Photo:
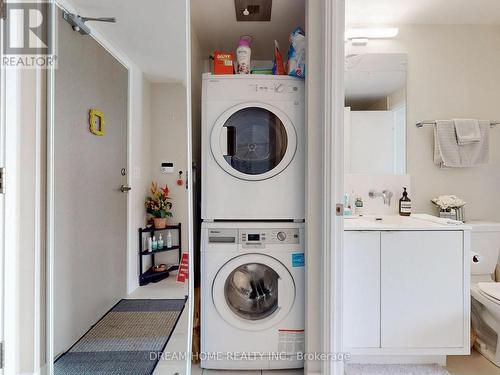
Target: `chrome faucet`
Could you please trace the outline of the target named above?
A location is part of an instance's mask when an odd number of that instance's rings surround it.
[[[393,194],[391,191],[387,190],[383,190],[382,193],[379,193],[373,190],[370,190],[369,193],[369,197],[374,199],[377,197],[382,197],[385,204],[389,206],[391,205],[391,201]]]

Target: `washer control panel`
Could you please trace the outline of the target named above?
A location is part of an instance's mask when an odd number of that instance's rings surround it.
[[[243,245],[243,247],[261,247],[267,244],[299,244],[299,230],[291,228],[285,229],[264,229],[239,229],[239,243]]]

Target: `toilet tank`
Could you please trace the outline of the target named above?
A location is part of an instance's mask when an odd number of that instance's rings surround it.
[[[500,252],[500,223],[493,222],[472,221],[465,223],[472,227],[471,238],[471,251],[480,255],[480,263],[472,263],[471,268],[471,272],[472,276],[485,275],[490,275],[494,273],[497,265]]]

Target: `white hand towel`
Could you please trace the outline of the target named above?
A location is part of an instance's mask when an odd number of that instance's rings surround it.
[[[442,168],[462,167],[461,166],[460,156],[453,122],[449,120],[437,120],[434,131],[435,144],[434,151],[434,163]]]
[[[454,119],[453,121],[454,123],[457,139],[459,145],[463,145],[471,143],[476,143],[481,141],[481,132],[478,120],[474,119]]]
[[[463,168],[474,167],[487,164],[489,163],[490,121],[479,121],[479,125],[482,139],[478,142],[459,145],[457,139],[454,122],[450,120],[437,120],[434,132],[435,139],[434,156],[434,163],[442,168]]]

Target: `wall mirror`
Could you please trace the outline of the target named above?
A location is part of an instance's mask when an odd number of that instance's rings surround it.
[[[406,114],[407,110],[406,87],[406,76],[407,56],[403,54],[379,54],[355,54],[347,55],[345,67],[345,125],[344,129],[345,145],[345,173],[356,174],[362,173],[381,174],[406,174]]]

